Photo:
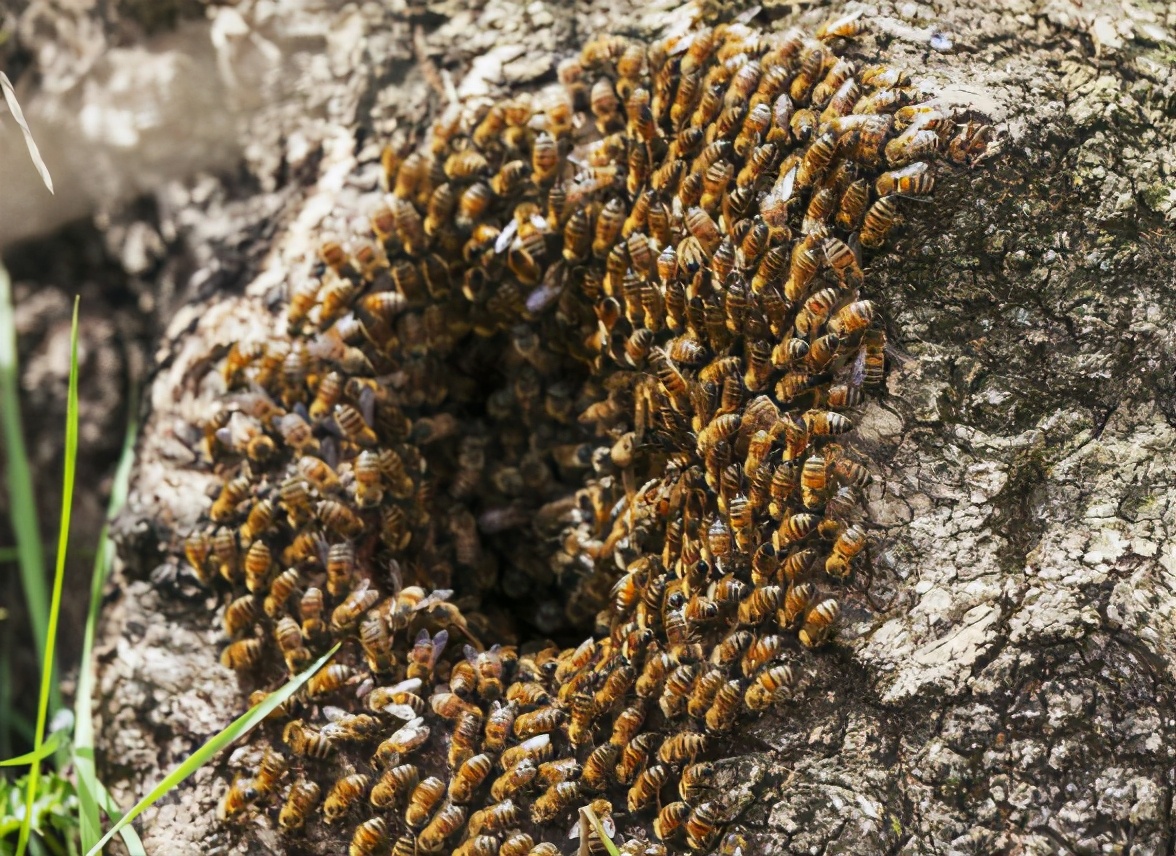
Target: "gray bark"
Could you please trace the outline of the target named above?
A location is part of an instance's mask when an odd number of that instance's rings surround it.
[[[908,212],[894,248],[867,271],[867,288],[885,309],[896,352],[884,397],[868,406],[856,434],[879,466],[870,497],[871,519],[883,529],[872,559],[874,604],[857,599],[834,646],[816,660],[802,693],[782,715],[760,718],[722,764],[731,784],[755,796],[741,821],[758,853],[1173,853],[1176,611],[1176,77],[1172,73],[1176,14],[1160,2],[882,3],[869,11],[875,35],[861,50],[909,67],[947,102],[996,123],[1000,149],[981,165],[942,180],[931,204]],[[333,217],[374,180],[379,145],[391,135],[416,134],[437,97],[414,59],[413,36],[469,100],[534,85],[592,34],[611,30],[654,37],[688,13],[667,4],[489,2],[472,12],[459,3],[439,4],[423,17],[371,3],[329,9],[289,2],[272,18],[248,2],[238,7],[249,33],[229,39],[227,98],[265,93],[233,117],[246,175],[163,185],[160,216],[183,236],[192,270],[159,346],[129,508],[120,520],[121,556],[102,630],[99,710],[103,771],[125,805],[244,708],[233,674],[220,667],[203,591],[187,585],[170,550],[204,506],[210,477],[194,470],[182,423],[208,412],[189,379],[208,346],[269,323],[282,283],[313,251],[318,224],[346,231]],[[226,831],[213,818],[230,766],[222,758],[144,816],[141,827],[149,852],[189,854],[277,845],[256,830]],[[815,25],[843,7],[781,6],[765,12],[776,22]]]

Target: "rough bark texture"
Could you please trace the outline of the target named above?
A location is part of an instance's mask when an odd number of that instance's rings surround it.
[[[1176,84],[1171,73],[1176,16],[1164,3],[1014,2],[980,4],[882,2],[869,8],[875,34],[860,50],[910,67],[947,101],[996,122],[1001,150],[977,169],[942,182],[931,205],[910,214],[895,247],[867,273],[901,351],[892,359],[886,396],[868,407],[856,435],[880,465],[870,494],[871,517],[882,529],[872,560],[875,609],[851,609],[837,643],[820,658],[805,693],[784,715],[761,718],[721,766],[756,798],[742,819],[757,853],[1172,853],[1176,725],[1170,713],[1176,691],[1176,287]],[[123,561],[110,590],[99,655],[102,767],[116,797],[126,805],[243,708],[233,674],[219,666],[204,594],[165,552],[198,516],[210,478],[193,470],[183,422],[207,412],[190,391],[190,371],[210,347],[268,319],[288,272],[305,263],[321,226],[334,229],[351,196],[374,183],[379,146],[392,134],[417,135],[438,99],[413,56],[427,52],[468,99],[549,81],[556,62],[597,31],[655,36],[693,12],[665,4],[489,2],[472,11],[455,2],[420,11],[371,3],[329,8],[285,2],[281,16],[247,2],[238,8],[247,33],[232,36],[227,61],[239,81],[262,81],[273,95],[240,115],[244,167],[232,175],[165,185],[156,219],[173,224],[192,274],[159,346],[130,504],[119,525]],[[265,835],[228,833],[213,820],[226,772],[215,765],[204,769],[141,821],[148,852],[183,854],[282,847]],[[815,24],[841,9],[784,6],[762,11],[756,22]]]

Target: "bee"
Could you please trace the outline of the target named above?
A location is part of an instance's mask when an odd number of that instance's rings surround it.
[[[387,825],[383,818],[376,817],[368,820],[358,826],[354,832],[348,852],[350,856],[372,856],[388,844],[388,834]]]
[[[698,803],[710,790],[714,782],[715,772],[714,765],[709,762],[701,762],[689,765],[683,768],[678,787],[680,798],[691,805]]]
[[[422,715],[427,703],[416,693],[422,688],[422,682],[418,679],[407,679],[389,687],[376,687],[367,695],[367,706],[374,712],[386,712],[410,720]],[[411,712],[411,716],[405,715]]]
[[[808,648],[819,647],[827,640],[839,615],[840,610],[838,602],[834,599],[830,598],[822,601],[809,609],[805,614],[803,624],[798,633],[798,637],[801,644]]]
[[[468,839],[458,846],[453,852],[453,856],[496,856],[499,852],[499,840],[496,836],[478,835]]]
[[[816,38],[823,41],[829,41],[839,38],[853,39],[866,31],[866,23],[861,20],[862,10],[855,11],[833,20],[825,23],[818,27],[815,33]]]
[[[476,753],[476,741],[482,729],[483,721],[483,716],[480,710],[462,712],[458,717],[453,727],[448,755],[448,762],[451,769],[455,769]]]
[[[910,196],[925,196],[933,190],[935,178],[930,166],[927,162],[917,161],[905,167],[883,173],[875,182],[875,191],[880,198],[895,194]]]
[[[802,501],[806,509],[812,509],[820,507],[824,501],[827,484],[827,470],[825,458],[818,455],[811,455],[804,462],[801,473],[801,483]]]
[[[628,791],[627,800],[627,806],[630,813],[636,812],[645,808],[654,803],[670,776],[670,768],[662,764],[658,764],[648,768],[639,775]]]
[[[393,845],[390,856],[416,856],[417,852],[417,846],[416,837],[410,833],[405,833],[399,837]]]
[[[415,787],[419,781],[419,770],[415,765],[407,764],[401,764],[387,769],[373,787],[369,796],[370,803],[377,808],[386,809],[395,805]]]
[[[217,814],[218,820],[224,822],[245,810],[249,805],[257,799],[259,792],[255,787],[252,780],[247,777],[237,776],[219,804]]]
[[[491,785],[490,795],[497,802],[514,796],[529,785],[535,778],[538,772],[536,763],[531,758],[524,758],[497,778]]]
[[[825,565],[826,573],[836,578],[842,579],[849,575],[851,562],[866,545],[866,538],[865,531],[858,525],[854,524],[846,528],[837,538],[833,546],[831,555],[827,559]]]
[[[511,767],[528,757],[539,762],[548,760],[554,752],[549,734],[541,734],[524,741],[503,751],[499,759],[499,766],[504,770]]]
[[[717,801],[708,801],[697,805],[691,812],[686,822],[687,844],[690,849],[696,852],[705,852],[711,850],[719,834],[726,812],[723,806]]]
[[[364,521],[353,511],[342,503],[335,500],[323,500],[318,503],[318,514],[319,518],[327,528],[341,537],[346,538],[355,538],[364,530]]]
[[[535,781],[538,785],[546,788],[560,782],[578,780],[582,773],[582,766],[573,758],[566,758],[542,763],[538,765]]]
[[[251,594],[247,594],[233,600],[225,606],[223,621],[225,633],[231,637],[239,635],[249,629],[258,618],[256,602]]]
[[[264,644],[261,639],[251,638],[236,641],[227,646],[221,653],[220,661],[223,666],[238,671],[244,671],[254,668],[260,663],[264,650]]]
[[[439,778],[431,776],[420,781],[411,792],[405,812],[405,823],[411,829],[418,831],[424,828],[442,801],[446,791],[445,783]]]
[[[192,533],[185,539],[183,549],[189,564],[202,584],[207,585],[211,582],[210,559],[213,545],[211,540],[206,533],[197,531]]]
[[[707,735],[695,732],[683,731],[671,735],[664,740],[658,751],[657,757],[663,764],[678,765],[688,760],[692,762],[697,755],[706,751],[708,744]]]
[[[446,840],[454,835],[464,825],[466,818],[466,809],[459,805],[447,804],[438,811],[420,833],[417,839],[418,850],[423,853],[439,853],[443,848]]]
[[[410,754],[421,747],[427,740],[430,733],[430,729],[421,717],[415,717],[382,742],[378,747],[373,757],[373,763],[385,764],[389,763],[403,755]]]
[[[282,616],[275,626],[274,632],[275,640],[285,659],[290,674],[296,674],[306,665],[310,662],[311,654],[303,645],[303,633],[298,623],[288,616]]]
[[[326,824],[333,823],[341,819],[350,812],[366,791],[368,786],[369,780],[365,774],[349,774],[338,779],[327,794],[323,803],[323,813]]]
[[[795,679],[791,668],[783,663],[761,670],[744,693],[744,702],[750,711],[759,711],[765,709],[780,699],[787,690],[794,685]]]
[[[252,486],[250,475],[246,469],[246,473],[225,483],[210,510],[209,515],[214,522],[226,522],[236,516],[238,508],[250,494]]]
[[[467,759],[455,770],[448,787],[448,797],[453,803],[462,804],[470,803],[475,793],[487,779],[493,769],[493,759],[489,754],[481,753]]]
[[[366,578],[332,612],[330,622],[332,630],[339,632],[355,626],[366,612],[374,606],[381,596],[378,591],[369,587]]]
[[[519,832],[506,839],[498,850],[498,856],[527,856],[532,853],[535,845],[534,840],[529,834]]]
[[[550,787],[532,803],[531,810],[532,821],[537,824],[546,824],[568,811],[580,796],[580,786],[578,782],[572,781],[564,781]]]
[[[327,590],[333,597],[341,597],[350,591],[355,568],[355,553],[354,546],[349,540],[330,545],[327,556],[326,568],[327,574]]]
[[[739,711],[743,693],[739,680],[730,680],[722,684],[705,716],[706,727],[713,732],[722,732],[729,731],[734,725],[735,719]]]
[[[322,591],[316,587],[309,587],[300,598],[299,611],[303,633],[307,638],[313,638],[326,633],[326,625],[322,618],[324,608]]]
[[[341,689],[354,675],[354,671],[347,665],[336,663],[330,663],[309,679],[306,686],[310,697],[322,696]]]
[[[426,682],[431,681],[435,666],[448,641],[448,633],[445,629],[440,631],[434,636],[430,636],[427,630],[422,628],[419,632],[409,656],[407,676],[411,678],[418,678]]]
[[[470,816],[468,827],[470,835],[478,835],[483,833],[495,835],[519,825],[523,816],[522,809],[511,800],[507,799],[476,812]]]
[[[876,316],[876,305],[870,301],[855,301],[848,304],[841,309],[829,320],[828,325],[831,332],[842,337],[847,337],[867,328],[872,324]]]
[[[378,441],[376,434],[367,424],[359,410],[349,404],[336,404],[334,410],[335,423],[348,440],[361,446],[374,446]]]
[[[312,781],[300,778],[292,786],[279,814],[279,825],[284,831],[291,832],[303,827],[307,818],[315,808],[321,796],[321,791],[319,785]]]
[[[872,205],[867,212],[859,234],[859,239],[863,247],[875,249],[883,244],[898,215],[897,207],[894,196],[883,196]]]
[[[680,715],[686,705],[697,670],[695,665],[687,663],[679,666],[669,673],[665,680],[664,689],[659,699],[659,706],[667,719],[673,719]]]
[[[880,386],[883,380],[885,367],[885,347],[886,339],[883,331],[871,329],[862,334],[862,349],[859,353],[859,359],[861,363],[861,374],[864,385],[871,387]]]
[[[620,101],[611,81],[607,78],[601,76],[592,86],[589,98],[590,109],[595,117],[597,127],[601,134],[606,134],[620,126]]]
[[[594,791],[603,791],[613,780],[617,758],[620,753],[620,748],[612,744],[602,744],[592,751],[584,762],[580,780],[587,789]]]
[[[673,838],[682,830],[691,810],[690,805],[683,801],[674,801],[663,806],[653,824],[654,833],[661,841],[667,841]]]

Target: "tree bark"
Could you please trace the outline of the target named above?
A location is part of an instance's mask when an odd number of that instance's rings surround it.
[[[753,797],[742,819],[754,853],[1172,853],[1176,674],[1176,182],[1176,77],[1172,73],[1176,14],[1160,2],[880,2],[868,11],[872,31],[857,51],[909,69],[945,102],[998,127],[998,146],[977,168],[943,176],[932,203],[908,211],[894,247],[867,270],[867,290],[883,306],[894,344],[885,395],[868,406],[855,435],[879,466],[868,499],[882,544],[872,555],[872,601],[849,609],[835,645],[816,660],[796,701],[780,715],[758,719],[719,765],[728,785]],[[234,676],[220,666],[203,590],[188,584],[174,557],[175,537],[195,524],[212,477],[195,469],[184,423],[209,413],[190,380],[210,346],[273,321],[282,284],[313,252],[320,226],[347,230],[335,217],[375,181],[379,148],[389,136],[418,136],[439,97],[431,70],[450,74],[461,98],[495,97],[551,79],[555,63],[600,31],[656,37],[700,9],[589,0],[567,5],[490,0],[473,12],[455,1],[420,10],[365,4],[326,9],[291,2],[279,17],[242,3],[246,33],[232,36],[227,63],[242,88],[255,84],[276,95],[242,113],[244,170],[162,198],[166,218],[183,225],[193,271],[159,346],[128,509],[119,520],[120,559],[104,615],[100,659],[101,767],[117,799],[125,806],[243,709]],[[228,768],[224,760],[202,770],[140,822],[148,853],[284,852],[257,828],[231,832],[214,821]],[[755,24],[814,26],[843,8],[802,3],[761,9]]]

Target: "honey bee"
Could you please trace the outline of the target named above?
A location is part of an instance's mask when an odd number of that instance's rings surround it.
[[[627,800],[627,806],[630,813],[639,811],[649,806],[657,799],[660,792],[670,777],[670,768],[662,764],[658,764],[648,768],[639,775],[628,791]]]
[[[841,579],[847,577],[850,571],[850,563],[866,545],[866,538],[865,531],[857,524],[848,527],[839,535],[834,543],[831,554],[826,561],[825,566],[826,573],[833,577]]]
[[[683,828],[691,810],[690,805],[683,801],[674,801],[663,806],[653,824],[654,833],[660,840],[665,841],[673,839]]]
[[[466,810],[462,805],[446,804],[438,811],[420,833],[417,839],[418,850],[423,853],[436,853],[441,852],[447,839],[451,837],[464,825],[466,817]]]
[[[875,249],[882,245],[893,226],[898,216],[897,207],[894,196],[883,196],[874,202],[867,212],[864,219],[859,236],[862,246]]]
[[[367,611],[373,607],[381,596],[378,591],[370,588],[365,578],[346,598],[342,603],[333,610],[330,622],[332,630],[339,632],[355,626]]]
[[[860,353],[861,367],[863,383],[867,386],[872,387],[880,386],[883,380],[885,368],[885,335],[882,331],[871,329],[862,334],[862,349]]]
[[[224,611],[223,624],[226,635],[231,637],[239,635],[249,629],[257,619],[257,613],[256,602],[252,595],[248,594],[237,598],[227,604]]]
[[[453,727],[448,755],[448,764],[454,770],[476,753],[476,741],[482,729],[483,719],[481,711],[477,709],[473,711],[463,711],[458,717]]]
[[[744,693],[744,701],[750,711],[759,711],[765,709],[783,697],[783,694],[796,682],[791,668],[784,664],[779,664],[760,671]]]
[[[538,771],[537,766],[531,758],[524,758],[497,778],[491,785],[491,797],[498,802],[514,796],[529,785],[535,778]]]
[[[306,685],[308,693],[313,697],[322,696],[341,689],[354,675],[354,671],[347,665],[336,663],[330,663],[309,679]]]
[[[424,828],[433,816],[435,811],[441,803],[446,793],[445,783],[439,778],[431,776],[420,781],[411,792],[405,812],[405,823],[411,829],[418,831]]]
[[[225,483],[210,510],[209,515],[214,522],[226,522],[236,516],[238,508],[250,494],[252,485],[250,477],[247,470],[246,473]]]
[[[538,765],[535,782],[544,789],[560,782],[577,780],[582,775],[582,766],[573,758],[566,758],[542,763]]]
[[[349,856],[373,856],[379,850],[387,846],[388,840],[387,823],[381,818],[377,817],[368,820],[359,825],[354,832],[349,849]]]
[[[499,840],[496,836],[478,835],[468,839],[457,847],[453,852],[454,856],[496,856],[499,852]]]
[[[496,835],[510,828],[518,826],[523,816],[522,809],[511,800],[507,799],[476,812],[470,816],[468,827],[470,835],[488,834]]]
[[[415,717],[382,742],[378,747],[373,758],[373,763],[387,764],[395,762],[400,756],[410,754],[421,747],[428,740],[430,729],[421,717]]]
[[[318,503],[318,517],[327,528],[341,537],[348,539],[357,537],[363,530],[365,521],[344,504],[335,500],[323,500]]]
[[[706,751],[708,740],[707,735],[695,732],[683,731],[671,735],[663,741],[657,756],[662,763],[672,765],[678,765],[688,760],[692,761],[699,754]]]
[[[261,639],[251,638],[236,641],[227,646],[221,653],[220,661],[223,666],[238,671],[244,671],[254,668],[260,663],[264,650],[264,645]]]
[[[690,849],[697,852],[703,852],[711,850],[718,836],[725,818],[726,810],[719,801],[708,801],[700,804],[693,808],[686,822],[687,844]]]
[[[323,813],[326,824],[334,823],[346,816],[363,796],[367,789],[369,781],[367,776],[363,774],[351,774],[339,778],[328,792],[323,803]]]
[[[218,820],[223,822],[239,814],[258,798],[259,793],[250,778],[241,776],[237,776],[219,804],[217,814]]]
[[[426,682],[432,679],[435,666],[448,641],[448,633],[445,629],[440,631],[435,635],[431,637],[427,630],[422,628],[417,637],[409,656],[407,675],[411,678],[418,678]]]
[[[812,607],[806,612],[803,624],[798,633],[798,638],[802,645],[809,648],[818,647],[827,640],[839,615],[840,610],[838,602],[834,599],[830,598],[824,600]]]
[[[326,632],[326,625],[322,618],[324,608],[322,591],[316,587],[310,587],[304,593],[300,600],[299,611],[303,633],[308,638],[314,638],[320,636]]]
[[[730,680],[722,684],[705,716],[706,727],[713,732],[720,732],[729,731],[734,725],[735,719],[739,711],[742,697],[742,688],[738,680]]]
[[[374,807],[382,809],[393,807],[415,787],[419,781],[419,770],[415,765],[407,764],[401,764],[387,769],[373,787],[369,796],[369,800]]]
[[[312,812],[320,799],[321,793],[319,785],[312,781],[300,778],[292,786],[279,814],[279,826],[288,833],[303,827],[307,818]]]
[[[448,797],[455,804],[467,804],[472,800],[475,793],[486,780],[493,769],[493,759],[489,754],[481,753],[467,759],[455,770],[448,787]]]

